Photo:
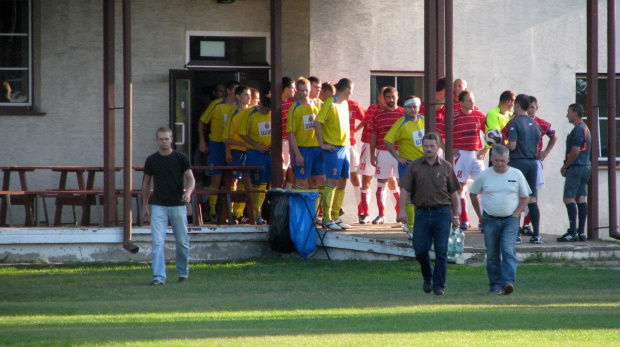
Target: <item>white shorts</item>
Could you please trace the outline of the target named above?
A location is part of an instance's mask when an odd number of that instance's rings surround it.
[[[481,171],[485,169],[484,162],[477,159],[477,151],[469,151],[459,150],[459,154],[454,156],[454,168],[457,178],[460,183],[466,183],[470,178],[475,179]]]
[[[283,138],[282,143],[282,160],[283,170],[287,170],[290,166],[291,160],[290,152],[289,141]]]
[[[371,164],[371,160],[370,143],[362,143],[360,155],[360,161],[358,167],[358,173],[367,176],[374,176],[376,171],[375,167]]]
[[[545,187],[545,183],[543,169],[542,161],[538,160],[538,166],[536,184],[536,189],[544,189]]]
[[[397,178],[399,177],[398,166],[398,161],[391,155],[389,151],[385,150],[377,150],[377,162],[376,173],[375,175],[377,179],[387,179],[392,177]]]
[[[357,149],[356,145],[351,145],[350,148],[350,172],[353,173],[357,173],[360,162],[360,155]]]

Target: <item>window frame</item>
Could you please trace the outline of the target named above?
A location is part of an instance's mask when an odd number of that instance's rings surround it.
[[[28,21],[27,30],[29,31],[25,34],[0,33],[1,36],[28,36],[28,59],[27,66],[15,68],[9,67],[0,67],[0,71],[13,71],[17,70],[22,71],[27,71],[28,75],[28,102],[0,103],[0,115],[44,115],[44,113],[34,112],[34,88],[33,83],[34,79],[33,74],[34,70],[33,55],[33,5],[32,0],[22,0],[27,3]]]
[[[407,77],[413,78],[417,78],[421,79],[421,93],[415,94],[422,100],[424,100],[424,71],[407,71],[377,70],[370,70],[370,105],[377,103],[377,94],[380,88],[375,88],[375,85],[373,85],[373,81],[377,77],[385,77],[394,78],[395,84],[391,85],[397,89],[399,89],[398,82],[398,78]],[[404,100],[408,95],[400,95],[399,91],[399,99],[398,104],[401,105]]]
[[[608,116],[600,116],[600,108],[606,108],[607,100],[598,99],[596,103],[600,106],[596,108],[599,113],[598,120],[598,162],[599,166],[609,166],[608,158],[602,156],[603,147],[602,144],[603,135],[607,137],[608,126],[605,126],[605,129],[602,133],[602,122],[610,120]],[[620,129],[620,103],[616,102],[616,127]],[[579,80],[584,80],[585,84],[584,84],[587,88],[587,74],[583,73],[578,73],[576,76],[576,86],[579,82]],[[618,83],[620,83],[620,74],[616,74],[615,81],[617,85],[616,91],[617,97],[617,101],[620,101],[620,88],[618,88]],[[598,74],[597,78],[598,81],[607,80],[607,74]],[[620,167],[620,151],[617,151],[616,155],[616,167]],[[585,121],[589,118],[586,113],[583,118]],[[616,139],[617,147],[619,138],[617,135]],[[578,92],[577,87],[575,93],[577,97]],[[602,93],[599,92],[599,98]],[[585,101],[584,106],[585,108]]]

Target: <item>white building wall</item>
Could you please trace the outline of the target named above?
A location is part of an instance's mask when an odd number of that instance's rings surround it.
[[[504,0],[488,0],[476,1],[454,0],[454,76],[466,79],[482,111],[486,112],[497,105],[500,93],[506,89],[537,96],[540,106],[539,115],[552,123],[558,137],[556,147],[545,162],[546,188],[539,193],[539,203],[542,211],[541,230],[547,233],[562,234],[568,226],[562,195],[564,180],[558,173],[563,162],[566,136],[573,127],[565,119],[567,106],[575,101],[575,76],[586,71],[586,2],[577,0],[555,2]],[[355,84],[354,99],[367,106],[370,101],[369,74],[371,70],[424,71],[424,46],[423,1],[334,1],[319,0],[311,2],[311,72],[333,82],[344,76],[351,78]],[[599,1],[599,8],[599,62],[601,71],[606,71],[606,1]],[[600,171],[600,225],[607,226],[606,168]],[[345,204],[346,220],[354,221],[355,203]],[[394,214],[388,197],[388,220],[394,222]],[[356,201],[349,188],[345,202]],[[470,205],[471,224],[476,225],[477,219]],[[372,192],[372,213],[376,213],[373,185]],[[616,69],[620,66],[620,58],[617,54]]]

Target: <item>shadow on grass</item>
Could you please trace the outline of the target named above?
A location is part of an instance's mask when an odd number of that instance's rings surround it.
[[[251,312],[222,314],[182,313],[167,315],[150,314],[125,316],[77,317],[57,323],[36,323],[25,325],[20,322],[13,324],[6,322],[2,325],[3,332],[0,341],[42,342],[47,341],[67,341],[71,343],[100,344],[165,339],[181,339],[257,337],[280,335],[323,335],[327,334],[410,333],[464,331],[496,331],[553,330],[560,334],[564,331],[616,330],[618,321],[618,305],[585,306],[574,307],[535,307],[531,306],[513,307],[495,307],[491,306],[471,307],[459,306],[452,309],[433,310],[417,309],[351,310],[284,312]]]

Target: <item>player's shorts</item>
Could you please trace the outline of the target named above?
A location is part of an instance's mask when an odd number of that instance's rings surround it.
[[[293,152],[292,164],[295,178],[307,178],[312,176],[325,175],[325,168],[323,154],[323,150],[319,147],[299,147],[300,154],[304,159],[304,166],[302,167],[296,165],[296,156]]]
[[[509,166],[520,170],[524,176],[528,184],[531,191],[530,196],[537,196],[537,182],[538,160],[534,159],[511,159],[508,164]]]
[[[360,161],[360,155],[355,145],[351,145],[350,148],[350,172],[353,173],[357,173],[359,167]]]
[[[350,177],[350,171],[349,167],[350,163],[350,151],[349,146],[333,146],[337,149],[335,151],[331,152],[327,150],[323,150],[323,156],[325,164],[325,170],[326,178],[337,179]]]
[[[265,153],[261,153],[260,151],[253,149],[248,149],[247,154],[247,166],[259,166],[263,169],[256,170],[252,170],[251,175],[251,180],[253,185],[259,185],[265,183],[269,183],[271,180],[271,162],[272,164],[271,155],[269,152]]]
[[[398,163],[398,168],[399,180],[403,175],[404,177],[405,171],[406,173],[407,168],[411,162],[410,160],[407,164],[404,165],[400,163]]]
[[[466,183],[470,178],[475,179],[481,171],[485,169],[484,162],[477,159],[477,151],[472,151],[458,150],[459,153],[454,156],[454,168],[457,178],[460,183]]]
[[[358,167],[358,173],[367,176],[374,176],[376,172],[376,168],[371,164],[371,148],[369,143],[362,143],[360,154],[360,161]]]
[[[231,166],[245,166],[246,164],[247,154],[246,156],[246,151],[236,150],[231,150],[232,158],[232,163],[226,165]],[[242,177],[242,172],[240,171],[233,171],[232,174],[232,178],[239,179],[243,178]]]
[[[398,177],[398,161],[391,155],[389,151],[385,150],[377,150],[377,164],[375,177],[378,179],[387,179],[393,177]]]
[[[544,189],[545,187],[545,182],[543,170],[543,165],[541,161],[539,159],[538,161],[538,169],[537,173],[536,186],[537,190]]]
[[[222,142],[210,141],[209,143],[208,166],[226,166],[227,164],[225,158],[225,144]],[[208,170],[208,175],[221,175],[223,171],[219,170]]]
[[[282,160],[283,170],[287,170],[290,167],[291,163],[291,157],[290,153],[289,140],[283,138],[282,143]]]
[[[588,190],[588,182],[590,178],[591,172],[591,165],[583,166],[578,166],[572,165],[567,169],[566,173],[566,177],[563,196],[565,198],[575,199],[579,197],[583,197],[587,196]]]

